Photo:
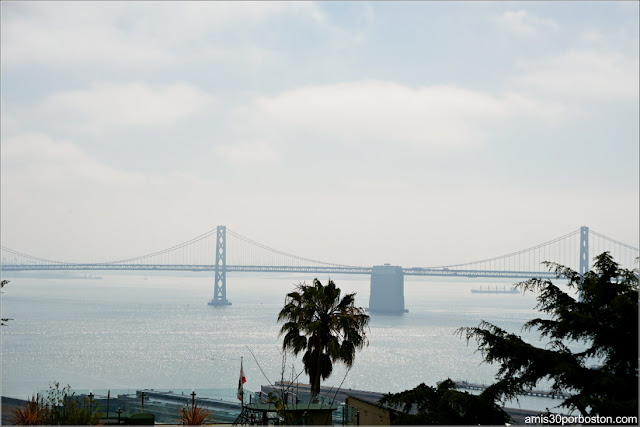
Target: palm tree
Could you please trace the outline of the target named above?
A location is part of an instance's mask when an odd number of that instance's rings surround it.
[[[342,362],[348,367],[352,367],[356,351],[368,344],[365,331],[368,325],[369,317],[362,308],[354,307],[355,293],[347,294],[340,300],[340,290],[331,279],[325,287],[319,280],[314,278],[313,285],[298,284],[295,290],[287,295],[284,306],[278,316],[278,321],[285,321],[280,331],[280,335],[284,335],[283,350],[289,349],[296,355],[305,350],[302,361],[306,372],[309,376],[311,393],[315,401],[319,393],[321,380],[329,377],[333,368],[333,362]]]

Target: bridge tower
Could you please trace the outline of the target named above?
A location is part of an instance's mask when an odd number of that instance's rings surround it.
[[[215,278],[213,299],[207,305],[217,306],[232,305],[226,298],[226,226],[217,226],[216,253],[216,259]]]
[[[399,314],[407,312],[404,306],[404,273],[402,267],[386,264],[381,266],[373,266],[371,274],[369,309],[369,313],[378,313]]]
[[[579,274],[583,275],[589,271],[589,228],[586,226],[581,226],[580,231],[580,255]]]
[[[589,271],[589,228],[586,226],[581,226],[580,231],[580,255],[579,274],[582,275]],[[579,290],[578,299],[581,303],[583,300],[582,291]]]

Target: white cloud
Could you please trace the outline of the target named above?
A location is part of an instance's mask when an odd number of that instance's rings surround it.
[[[54,188],[63,188],[67,191],[81,193],[89,187],[93,187],[94,191],[100,188],[126,185],[133,189],[138,188],[144,182],[144,178],[141,174],[122,171],[105,165],[90,156],[69,140],[54,140],[45,134],[33,132],[29,132],[6,138],[2,145],[3,186],[8,190],[18,184],[28,192],[48,191]]]
[[[594,45],[603,46],[605,45],[607,40],[607,36],[600,31],[592,30],[587,30],[580,34],[579,39]]]
[[[315,259],[368,266],[390,261],[406,266],[424,266],[471,261],[522,249],[565,234],[583,225],[631,244],[637,244],[638,227],[637,192],[590,188],[567,193],[566,188],[524,188],[515,185],[495,186],[472,182],[462,187],[425,186],[414,180],[395,179],[392,184],[379,181],[371,185],[357,181],[317,188],[309,185],[307,191],[287,192],[253,176],[245,191],[228,181],[207,181],[192,173],[173,171],[162,174],[145,174],[111,167],[82,151],[71,141],[54,139],[42,134],[30,133],[8,138],[2,141],[1,217],[3,245],[40,256],[77,261],[102,261],[140,255],[169,247],[203,233],[221,224],[269,246]],[[563,216],[546,206],[568,206],[580,215]],[[619,206],[620,217],[612,224],[610,206]],[[603,204],[594,204],[593,200],[608,200]]]
[[[280,163],[281,159],[277,151],[265,141],[257,140],[258,141],[243,142],[214,146],[214,151],[223,157],[227,162],[235,167],[252,167],[262,165],[272,166]]]
[[[253,106],[243,111],[241,117],[249,116],[258,131],[277,135],[322,137],[337,141],[352,143],[382,142],[448,150],[473,147],[483,143],[489,136],[488,132],[494,123],[521,115],[530,115],[546,118],[563,113],[558,106],[542,105],[536,101],[515,93],[507,93],[501,96],[452,86],[434,86],[413,88],[390,82],[378,81],[361,81],[319,86],[310,86],[288,91],[273,97],[259,97]]]
[[[504,40],[504,33],[469,34],[452,27],[423,27],[402,15],[417,13],[401,4],[394,14],[374,16],[379,4],[356,3],[346,8],[306,2],[2,2],[2,243],[39,255],[80,259],[131,256],[162,249],[223,224],[266,244],[314,258],[369,265],[378,262],[427,265],[476,259],[538,243],[541,231],[551,238],[585,224],[614,237],[638,232],[637,185],[613,169],[601,169],[607,183],[628,193],[601,190],[591,168],[569,172],[588,189],[560,181],[549,190],[537,176],[509,175],[514,164],[538,162],[527,157],[539,136],[566,153],[571,147],[565,137],[577,121],[547,122],[566,119],[567,104],[622,109],[617,122],[582,121],[579,133],[595,133],[619,125],[626,126],[637,95],[638,56],[616,54],[638,44],[630,24],[618,36],[599,42],[597,34],[609,34],[609,24],[592,15],[594,40],[575,40],[588,29],[583,22],[570,34],[528,12],[504,14],[500,24],[524,36],[550,33],[547,59],[537,59],[520,37],[500,61],[483,64],[471,73],[449,74],[440,70],[469,70],[463,55],[417,55],[426,40],[456,39],[468,46],[494,46]],[[158,170],[168,154],[181,150],[180,171],[146,173],[115,167],[79,148],[104,152],[102,132],[119,126],[148,146],[156,142],[153,155],[140,156],[140,170]],[[458,151],[484,148],[483,158],[493,157],[495,170],[480,177],[460,168]],[[523,59],[520,80],[505,81],[504,91],[491,90],[514,62],[514,55]],[[173,124],[167,139],[148,141],[138,127],[163,128]],[[16,134],[22,130],[46,130],[72,138],[85,131],[81,139],[55,139],[43,134]],[[442,173],[434,183],[432,171],[419,167],[422,159],[440,163]],[[188,118],[211,111],[223,100],[227,108],[216,108],[216,123]],[[584,147],[585,163],[602,157],[602,147]],[[590,46],[597,42],[597,50],[560,53],[563,45]],[[252,167],[275,164],[279,167],[269,174],[250,173]],[[418,149],[399,148],[387,163],[381,160],[397,143]],[[537,206],[573,206],[568,215]],[[622,216],[611,222],[610,205],[621,206]],[[608,165],[636,157],[621,143],[623,156]],[[234,116],[226,116],[251,96],[256,97]],[[565,16],[553,15],[549,12],[562,26],[574,24]],[[205,160],[208,141],[224,141],[225,145],[210,149]],[[351,81],[359,76],[397,81]],[[219,168],[221,158],[241,173]],[[634,142],[625,128],[619,139]],[[121,164],[136,163],[108,153]],[[610,200],[601,207],[593,206],[593,200]],[[532,133],[519,140],[521,127]],[[199,88],[215,88],[215,97]],[[362,43],[362,49],[339,50]],[[377,143],[365,157],[357,155]],[[187,79],[202,86],[175,82]],[[598,97],[616,97],[605,104]],[[182,132],[196,138],[178,138]],[[434,57],[443,63],[434,68]]]
[[[125,126],[167,126],[201,112],[212,103],[214,97],[187,83],[179,83],[159,88],[155,88],[139,83],[118,83],[100,82],[93,83],[89,89],[60,92],[49,95],[37,109],[46,116],[56,121],[58,127],[95,132],[101,132],[112,127]]]
[[[10,134],[14,133],[20,129],[20,122],[16,115],[8,112],[6,108],[4,106],[0,107],[0,111],[2,111],[1,120],[2,127],[1,131],[3,135]]]
[[[14,5],[2,4],[2,67],[39,64],[66,69],[71,65],[78,67],[128,65],[138,67],[155,67],[172,63],[180,63],[186,59],[197,60],[202,55],[235,55],[239,45],[255,51],[254,42],[245,43],[248,36],[244,29],[277,18],[307,21],[313,25],[328,26],[326,17],[314,3],[304,2],[195,2],[38,2]],[[237,44],[219,44],[221,32],[226,40],[236,40]]]
[[[80,64],[129,63],[134,65],[153,64],[170,60],[171,54],[162,46],[155,45],[152,40],[146,39],[130,38],[126,32],[104,18],[115,18],[104,5],[96,2],[90,3],[53,3],[44,5],[35,3],[21,8],[19,12],[15,12],[9,7],[3,8],[2,25],[2,56],[3,66],[42,64],[67,68],[71,63]]]
[[[578,229],[582,225],[587,225],[600,232],[633,244],[638,231],[637,194],[632,192],[582,190],[569,194],[562,188],[532,189],[513,186],[507,188],[475,183],[460,187],[421,186],[410,181],[397,181],[396,187],[362,185],[325,188],[309,186],[308,190],[289,193],[282,191],[266,191],[261,187],[224,199],[224,203],[234,214],[220,221],[238,233],[275,248],[318,260],[367,266],[388,262],[406,266],[431,266],[478,260],[505,254],[539,244]],[[593,199],[606,198],[625,212],[615,225],[607,219],[608,204],[593,207]],[[549,209],[545,206],[571,206],[572,212],[580,212],[579,217],[558,215],[558,209]]]
[[[524,10],[520,10],[516,11],[506,11],[496,18],[495,21],[509,30],[518,34],[530,36],[530,35],[534,35],[541,31],[552,31],[557,29],[558,25],[553,20],[547,19],[539,18],[530,14]]]
[[[522,85],[553,94],[568,95],[578,97],[596,97],[637,99],[639,88],[638,82],[639,68],[638,57],[630,58],[614,52],[606,53],[588,50],[574,50],[563,54],[540,60],[525,62],[520,63],[525,72],[518,80]]]
[[[115,168],[86,153],[72,141],[55,139],[41,133],[23,133],[2,140],[2,179],[1,183],[3,244],[18,250],[30,251],[37,255],[58,259],[80,259],[96,261],[143,254],[156,249],[161,249],[199,234],[211,227],[210,206],[204,207],[210,199],[203,196],[222,186],[203,180],[192,174],[179,171],[169,171],[162,174],[149,174]]]

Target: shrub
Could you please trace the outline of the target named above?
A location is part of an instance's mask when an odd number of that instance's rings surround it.
[[[18,425],[38,425],[45,424],[46,414],[46,407],[40,404],[35,395],[32,398],[28,400],[25,406],[12,409],[11,414],[9,418],[12,423]]]
[[[183,407],[179,409],[178,414],[178,421],[184,425],[200,425],[206,423],[210,423],[213,421],[209,410],[203,407],[199,407],[197,401],[193,405],[187,404],[183,405]]]

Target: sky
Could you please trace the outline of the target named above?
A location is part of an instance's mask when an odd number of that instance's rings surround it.
[[[49,259],[96,262],[137,256],[167,248],[222,225],[263,244],[301,256],[344,264],[370,266],[387,262],[407,266],[455,264],[509,253],[559,237],[584,225],[611,238],[639,247],[639,2],[1,2],[1,243],[9,248]]]

